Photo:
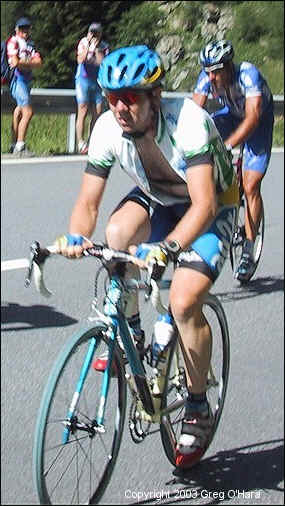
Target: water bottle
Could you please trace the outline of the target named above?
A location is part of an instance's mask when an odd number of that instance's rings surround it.
[[[167,353],[164,351],[170,340],[173,335],[174,330],[173,325],[173,319],[171,315],[167,313],[168,314],[159,315],[157,320],[154,326],[154,332],[152,337],[151,352],[151,357],[152,367],[156,367],[159,372],[163,371],[166,365],[167,359]]]
[[[173,323],[173,319],[170,314],[159,315],[159,316],[154,326],[154,330],[151,347],[151,364],[154,369],[155,374],[152,381],[152,390],[153,400],[158,402],[154,409],[159,409],[161,401],[161,396],[164,390],[165,380],[165,376],[167,367],[169,352],[169,348],[165,349],[173,335],[174,330]]]

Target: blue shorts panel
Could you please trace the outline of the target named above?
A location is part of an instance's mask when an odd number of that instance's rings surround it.
[[[12,96],[16,102],[18,106],[23,107],[29,105],[30,105],[31,101],[30,94],[31,87],[31,83],[15,77],[12,81],[10,87],[10,91]]]
[[[179,257],[178,265],[182,267],[189,267],[204,273],[214,281],[220,273],[227,257],[229,251],[237,210],[236,206],[224,206],[219,211],[215,219],[210,228],[189,246],[189,250],[181,253]],[[149,243],[162,241],[174,228],[189,208],[189,203],[183,204],[175,204],[172,206],[164,206],[156,204],[137,187],[136,187],[124,198],[119,207],[128,200],[132,200],[137,202],[149,212],[151,227],[151,234],[147,242]]]
[[[273,131],[274,117],[273,113],[271,111],[263,115],[258,126],[245,143],[244,152],[244,170],[253,170],[265,174],[268,167],[271,155]],[[213,119],[220,134],[224,140],[238,127],[242,120],[232,115],[227,107],[226,107],[212,114]]]
[[[75,81],[76,100],[78,104],[84,103],[88,103],[97,105],[102,103],[103,99],[102,95],[102,91],[97,82],[97,81],[82,77],[78,77]]]
[[[192,248],[204,261],[210,267],[214,280],[218,277],[227,258],[229,251],[237,213],[237,206],[226,206],[221,208],[210,228],[195,241],[192,244]],[[183,258],[183,253],[181,255]]]

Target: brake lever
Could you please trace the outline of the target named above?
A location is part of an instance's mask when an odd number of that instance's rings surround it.
[[[33,271],[35,258],[38,254],[39,253],[40,245],[37,241],[35,241],[31,244],[30,249],[30,260],[27,272],[27,275],[25,279],[25,287],[29,287],[31,283],[31,279]]]
[[[37,290],[45,296],[48,297],[52,294],[46,287],[43,280],[43,273],[42,271],[43,265],[46,259],[52,253],[47,249],[41,249],[40,245],[38,241],[34,241],[30,247],[30,262],[28,268],[27,276],[25,280],[25,287],[29,287],[31,283],[31,278],[34,271],[34,277]]]

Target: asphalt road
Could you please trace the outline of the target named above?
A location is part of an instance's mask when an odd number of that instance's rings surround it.
[[[262,259],[253,281],[245,289],[235,285],[228,261],[213,290],[221,298],[228,318],[231,338],[231,369],[228,393],[221,422],[213,443],[199,466],[181,478],[176,476],[163,453],[159,434],[152,435],[141,445],[133,445],[126,428],[115,472],[101,504],[284,504],[283,485],[283,386],[284,371],[283,352],[284,330],[283,301],[284,259],[284,174],[283,153],[274,153],[263,186],[266,215],[265,243]],[[41,297],[34,288],[26,289],[24,285],[25,269],[6,270],[1,272],[2,292],[1,298],[2,316],[1,392],[2,494],[1,504],[39,504],[32,480],[32,451],[35,422],[43,388],[55,357],[68,337],[78,328],[89,312],[89,306],[93,290],[90,260],[70,261],[58,258],[49,262],[46,271],[46,283],[55,295],[48,300]],[[43,245],[51,244],[56,236],[66,232],[70,212],[77,194],[85,162],[80,158],[76,161],[48,162],[38,161],[6,164],[2,159],[2,178],[1,249],[3,261],[28,258],[30,243],[37,238]],[[109,213],[132,184],[121,171],[114,171],[101,207],[100,221],[95,238],[104,239],[104,228]]]

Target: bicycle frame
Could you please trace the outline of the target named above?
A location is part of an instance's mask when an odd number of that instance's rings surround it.
[[[135,389],[132,382],[127,380],[131,389],[133,394],[137,392],[148,419],[152,420],[153,415],[157,415],[152,421],[157,421],[161,416],[161,421],[165,426],[169,426],[166,415],[178,409],[184,405],[186,399],[179,399],[170,406],[156,412],[153,402],[153,398],[148,383],[146,374],[137,350],[134,344],[128,324],[125,317],[118,308],[119,303],[116,305],[112,305],[114,309],[107,315],[102,313],[96,308],[97,315],[96,320],[101,322],[105,327],[109,338],[108,359],[106,368],[103,374],[99,406],[96,418],[96,425],[95,430],[104,432],[104,418],[110,382],[112,375],[112,366],[116,336],[119,331],[130,366],[136,388]],[[95,351],[99,344],[98,338],[93,338],[90,343],[80,374],[77,386],[68,413],[63,436],[63,442],[68,443],[72,417],[76,409],[86,376],[92,362]],[[129,280],[127,286],[133,286],[132,282],[136,284],[138,288],[145,288],[144,282],[136,282],[136,280]],[[160,283],[160,288],[168,289],[172,281],[163,279]],[[177,348],[173,351],[176,355],[176,374],[178,374],[178,352]],[[121,285],[121,297],[124,289]]]

